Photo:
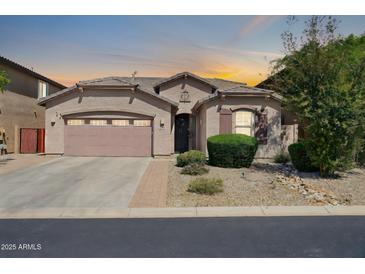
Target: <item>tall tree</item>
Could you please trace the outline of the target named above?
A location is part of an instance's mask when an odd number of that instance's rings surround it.
[[[336,171],[349,165],[352,161],[357,142],[364,130],[365,114],[365,35],[359,37],[352,35],[345,39],[336,33],[338,24],[335,18],[328,16],[313,16],[305,23],[306,27],[300,37],[295,37],[293,33],[289,31],[284,32],[282,36],[285,53],[284,57],[276,61],[273,72],[274,86],[285,97],[287,107],[296,114],[300,122],[305,125],[304,130],[306,138],[306,144],[310,158],[319,168],[322,176],[333,176]],[[296,18],[290,18],[289,24],[293,23]]]
[[[6,85],[10,83],[10,81],[6,72],[2,70],[0,70],[0,91],[3,92],[5,88]]]

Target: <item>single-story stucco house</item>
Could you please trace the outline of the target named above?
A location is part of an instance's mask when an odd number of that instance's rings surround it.
[[[109,77],[79,82],[73,86],[62,90],[39,100],[39,104],[46,107],[46,134],[45,147],[46,153],[74,156],[164,156],[195,149],[207,152],[206,140],[210,136],[223,133],[242,133],[256,137],[260,143],[256,158],[271,158],[296,140],[296,125],[282,125],[282,98],[273,91],[250,87],[243,83],[217,79],[203,78],[188,72],[182,72],[168,78],[144,77]]]

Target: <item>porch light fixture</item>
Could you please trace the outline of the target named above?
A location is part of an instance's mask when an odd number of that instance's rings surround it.
[[[160,126],[161,128],[164,127],[165,123],[164,119],[160,119]]]

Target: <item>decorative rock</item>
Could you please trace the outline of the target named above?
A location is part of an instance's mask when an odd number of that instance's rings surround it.
[[[338,198],[322,189],[310,185],[305,183],[300,177],[295,174],[297,174],[295,170],[289,166],[283,166],[281,170],[283,174],[276,174],[275,178],[271,182],[272,186],[275,186],[276,183],[280,183],[281,185],[286,186],[290,189],[296,190],[307,199],[311,202],[316,204],[331,205],[345,205],[349,203],[349,199],[345,199],[342,203]]]

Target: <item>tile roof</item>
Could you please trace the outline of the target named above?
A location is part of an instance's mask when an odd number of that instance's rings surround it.
[[[36,78],[49,83],[61,89],[65,89],[66,87],[63,85],[40,74],[37,73],[21,65],[2,56],[0,56],[0,63],[3,63],[12,67],[16,69],[24,72]]]
[[[237,85],[230,87],[226,89],[220,89],[216,92],[215,93],[208,96],[197,101],[195,105],[193,106],[193,110],[196,110],[204,103],[219,97],[222,95],[246,96],[268,96],[272,98],[281,102],[282,101],[282,97],[278,94],[272,90],[264,89],[253,87],[246,86],[241,84],[242,85]]]
[[[186,77],[188,76],[197,80],[210,86],[215,89],[218,89],[218,87],[211,82],[206,79],[199,76],[195,74],[188,72],[180,72],[182,73],[178,73],[172,76],[167,78],[163,78],[163,79],[155,83],[154,88],[156,88],[167,82],[172,81],[176,79],[178,79],[182,77]]]
[[[43,104],[48,101],[62,94],[67,93],[73,90],[77,87],[97,86],[98,87],[113,87],[118,86],[131,87],[135,87],[144,92],[168,102],[176,106],[179,104],[170,100],[156,93],[155,90],[160,84],[166,82],[166,79],[174,79],[186,74],[186,71],[168,78],[158,77],[127,77],[113,76],[80,81],[74,86],[65,89],[43,98],[39,102],[39,104]],[[215,97],[218,92],[223,93],[237,93],[237,94],[257,92],[257,94],[267,93],[274,94],[273,91],[256,88],[247,86],[245,83],[221,79],[215,78],[203,78],[190,73],[187,75],[194,75],[191,77],[198,77],[213,87],[217,88],[217,92],[209,97],[210,98]]]

